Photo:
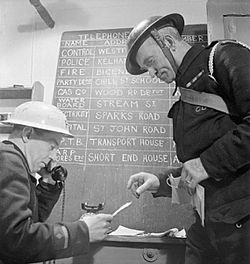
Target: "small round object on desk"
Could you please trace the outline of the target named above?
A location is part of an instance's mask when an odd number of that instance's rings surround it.
[[[157,260],[158,258],[158,254],[157,250],[153,249],[145,248],[143,250],[143,254],[142,254],[144,259],[148,262],[153,262]]]

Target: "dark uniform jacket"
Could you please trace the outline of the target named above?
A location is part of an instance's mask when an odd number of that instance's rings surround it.
[[[206,217],[215,222],[220,221],[228,223],[234,223],[250,214],[250,52],[247,48],[235,43],[226,43],[218,45],[214,58],[214,74],[215,80],[209,76],[208,67],[209,54],[214,43],[205,48],[201,46],[193,46],[186,54],[178,70],[176,78],[176,86],[185,87],[200,71],[204,70],[203,75],[188,88],[198,91],[216,94],[222,97],[226,103],[229,109],[230,115],[208,108],[190,104],[178,100],[169,111],[169,117],[173,119],[174,138],[178,158],[183,163],[191,159],[200,157],[202,163],[210,178],[200,183],[205,187],[205,203]],[[163,174],[158,176],[162,184],[159,190],[159,194],[165,190],[165,194],[169,195],[165,181],[166,175]]]
[[[47,219],[59,197],[61,190],[60,186],[54,186],[41,181],[37,185],[36,180],[31,174],[26,159],[18,148],[18,147],[12,144],[0,143],[0,263],[19,263],[17,264],[42,261],[51,259],[67,257],[82,254],[88,251],[89,245],[89,236],[88,229],[85,223],[81,221],[77,221],[73,223],[58,223],[56,224],[42,223]]]

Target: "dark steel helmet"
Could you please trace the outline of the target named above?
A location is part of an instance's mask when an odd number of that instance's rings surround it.
[[[126,68],[129,73],[133,75],[138,75],[146,72],[146,70],[142,70],[136,61],[136,55],[139,48],[142,44],[150,35],[151,30],[156,29],[158,30],[164,27],[169,26],[175,27],[181,35],[184,27],[184,18],[179,14],[175,13],[164,16],[153,16],[142,21],[136,26],[133,29],[130,33],[127,42],[127,52],[128,50],[126,61]]]

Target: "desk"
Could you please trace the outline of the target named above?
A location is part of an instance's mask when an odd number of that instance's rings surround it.
[[[179,238],[173,238],[165,237],[161,238],[151,237],[136,237],[114,236],[110,236],[97,245],[92,245],[90,249],[90,253],[87,255],[75,257],[73,261],[74,264],[145,264],[149,263],[158,264],[184,264],[185,243],[185,239]]]

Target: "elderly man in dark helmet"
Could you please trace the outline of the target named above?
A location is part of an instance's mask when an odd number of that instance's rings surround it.
[[[110,230],[112,215],[107,214],[85,215],[79,220],[69,223],[60,222],[53,224],[45,222],[52,210],[59,197],[63,187],[61,181],[65,181],[66,173],[65,169],[60,172],[59,177],[55,177],[54,173],[58,172],[58,166],[53,170],[55,163],[57,150],[63,137],[73,137],[73,135],[69,132],[65,115],[59,109],[52,105],[36,101],[32,101],[21,104],[17,107],[9,119],[2,122],[13,125],[12,133],[10,134],[9,139],[0,143],[0,263],[8,264],[38,262],[54,259],[70,257],[88,252],[89,247],[89,243],[97,242],[105,238]],[[37,183],[36,173],[40,173],[41,177]]]
[[[152,191],[154,197],[163,196],[171,197],[171,189],[167,183],[170,175],[181,176],[180,187],[184,188],[191,195],[195,193],[198,183],[205,188],[205,220],[203,225],[198,214],[194,211],[196,221],[189,229],[187,233],[185,264],[250,264],[250,100],[250,52],[248,46],[233,40],[216,41],[205,47],[198,45],[191,46],[181,38],[184,25],[184,18],[179,14],[172,14],[161,17],[157,16],[146,19],[133,28],[129,36],[127,44],[128,50],[126,65],[127,71],[133,75],[141,74],[147,71],[152,77],[156,77],[167,83],[174,81],[181,94],[180,98],[171,108],[167,116],[173,120],[173,137],[176,144],[177,155],[182,165],[178,168],[168,167],[161,175],[156,175],[146,172],[139,172],[129,177],[128,187],[138,198],[145,190]]]

